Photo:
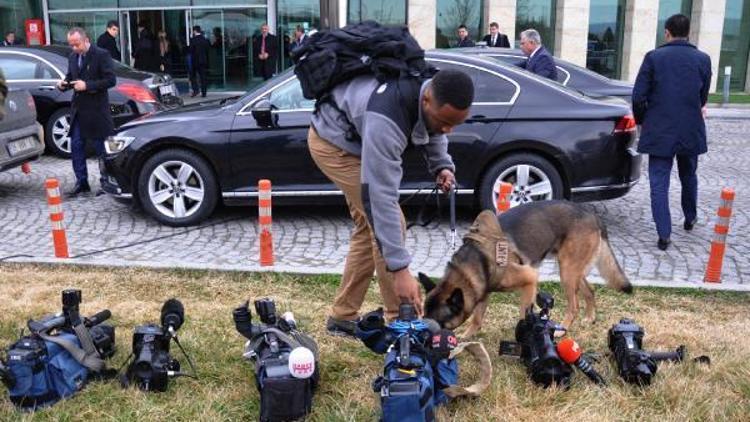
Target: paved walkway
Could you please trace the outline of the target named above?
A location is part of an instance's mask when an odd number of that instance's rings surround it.
[[[682,216],[679,207],[679,182],[674,174],[671,199],[674,227],[673,244],[667,252],[657,251],[655,230],[651,221],[647,174],[644,167],[642,181],[623,199],[586,204],[606,221],[617,257],[635,284],[701,287],[721,188],[725,186],[735,187],[737,193],[724,264],[723,283],[707,287],[750,291],[750,233],[747,229],[750,201],[746,186],[750,176],[750,120],[712,118],[708,123],[710,153],[701,157],[699,166],[700,196],[698,223],[694,231],[688,234],[681,228]],[[72,263],[245,270],[259,270],[256,223],[257,209],[244,207],[222,208],[201,227],[187,229],[173,228],[160,225],[143,214],[106,196],[73,199],[64,202],[65,218],[71,255],[79,257],[67,260]],[[18,169],[0,173],[0,259],[11,256],[7,261],[60,262],[53,257],[48,213],[43,187],[45,176],[60,177],[64,191],[71,188],[74,182],[69,161],[46,156],[32,165],[33,173],[25,176]],[[330,207],[277,207],[274,211],[274,240],[276,247],[276,271],[335,273],[342,271],[351,223],[343,206]],[[450,233],[446,223],[434,229],[414,228],[408,232],[408,247],[414,254],[414,270],[440,277],[450,256]],[[459,235],[467,230],[474,215],[469,209],[460,212]],[[550,260],[542,268],[544,279],[557,279],[556,264]],[[97,166],[92,160],[88,165],[94,181]]]

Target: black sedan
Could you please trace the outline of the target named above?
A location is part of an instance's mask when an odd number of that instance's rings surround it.
[[[614,96],[625,100],[630,103],[633,85],[624,81],[610,79],[586,68],[574,64],[561,59],[555,58],[558,75],[557,79],[561,84],[577,90],[589,96]],[[466,54],[486,56],[514,65],[526,61],[527,58],[520,49],[480,47],[456,49],[452,50]]]
[[[70,157],[69,116],[73,91],[61,92],[55,88],[55,83],[66,76],[68,64],[68,59],[71,49],[65,46],[0,48],[0,67],[5,73],[7,82],[10,87],[28,90],[32,95],[36,104],[38,122],[45,128],[45,141],[48,151],[64,157]],[[174,82],[170,76],[137,71],[115,61],[114,71],[117,77],[117,85],[109,90],[110,108],[116,127],[141,116],[161,110],[167,107],[180,106],[182,102],[178,95]]]
[[[198,105],[161,113],[126,124],[105,143],[107,154],[102,163],[109,177],[104,190],[119,198],[132,198],[157,220],[170,225],[192,225],[209,216],[219,201],[249,204],[258,194],[256,186],[259,179],[272,179],[275,201],[289,197],[314,203],[342,195],[317,168],[308,153],[306,137],[314,102],[303,98],[299,84],[293,72],[287,71],[240,98],[219,103]],[[512,204],[555,198],[589,200],[619,197],[627,193],[640,177],[640,157],[634,151],[635,123],[625,102],[615,98],[593,99],[551,81],[546,81],[527,72],[491,59],[432,50],[427,59],[441,69],[452,68],[464,71],[474,79],[476,96],[468,120],[451,132],[449,150],[456,163],[459,201],[485,208],[494,208],[500,181],[513,182]],[[401,193],[429,192],[434,183],[416,149],[407,149],[404,159],[404,174]]]

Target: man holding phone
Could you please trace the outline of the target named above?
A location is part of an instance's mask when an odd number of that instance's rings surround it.
[[[70,128],[72,165],[77,180],[74,189],[68,192],[68,196],[76,196],[91,191],[86,164],[86,141],[93,141],[98,158],[104,156],[104,139],[113,133],[114,127],[110,111],[108,89],[115,86],[116,82],[111,55],[108,51],[91,44],[86,32],[82,28],[76,27],[68,31],[67,38],[69,45],[73,50],[69,57],[68,72],[64,80],[58,82],[57,88],[61,90],[74,89],[74,94],[71,103],[71,123]],[[104,191],[100,190],[97,195]],[[102,174],[102,179],[106,176]]]

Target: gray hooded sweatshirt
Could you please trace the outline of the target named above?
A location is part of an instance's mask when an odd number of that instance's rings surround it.
[[[408,267],[412,258],[405,247],[400,223],[399,190],[402,177],[402,155],[411,140],[412,145],[424,148],[430,173],[436,175],[443,169],[455,170],[451,157],[447,154],[448,141],[445,135],[429,135],[425,124],[422,107],[422,97],[431,80],[420,83],[412,78],[393,80],[380,85],[373,76],[362,76],[336,86],[331,92],[336,104],[352,124],[361,140],[347,140],[348,123],[330,103],[321,103],[319,111],[312,116],[312,124],[320,136],[349,153],[361,157],[362,165],[361,173],[362,197],[367,216],[388,270],[395,271]]]

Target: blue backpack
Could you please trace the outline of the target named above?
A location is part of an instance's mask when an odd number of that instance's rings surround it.
[[[443,392],[444,388],[456,384],[458,380],[458,362],[454,359],[449,359],[446,354],[432,347],[435,343],[433,337],[442,335],[442,331],[432,328],[421,320],[400,319],[386,326],[384,322],[382,308],[365,316],[357,326],[356,334],[373,352],[386,354],[383,375],[375,379],[372,385],[374,391],[380,395],[382,413],[381,420],[385,422],[412,422],[433,421],[435,417],[435,407],[448,401],[449,397]]]
[[[89,370],[75,359],[64,347],[57,343],[51,341],[47,341],[36,335],[23,337],[8,350],[7,369],[13,382],[9,390],[9,398],[17,407],[27,410],[33,410],[51,405],[62,399],[70,396],[81,389],[85,384],[89,374]],[[62,333],[54,337],[71,343],[80,348],[80,343],[75,334],[69,333]]]

